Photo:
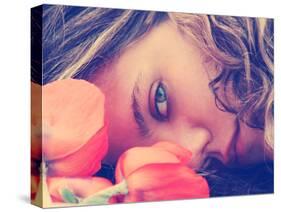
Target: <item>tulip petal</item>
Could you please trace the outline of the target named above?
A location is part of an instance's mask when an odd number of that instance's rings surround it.
[[[59,160],[50,161],[48,165],[48,176],[59,176],[78,177],[82,177],[91,176],[99,170],[101,166],[101,161],[107,152],[108,148],[108,143],[107,141],[108,137],[107,130],[107,126],[105,126],[95,135],[91,138],[87,144],[86,144],[77,151],[66,157]]]
[[[128,176],[127,180],[129,191],[128,195],[124,199],[125,202],[150,201],[169,200],[183,199],[194,198],[202,198],[209,197],[209,188],[206,180],[202,176],[198,175],[191,169],[187,167],[180,164],[148,164],[136,170]]]
[[[75,152],[88,142],[90,138],[104,126],[104,95],[95,85],[84,80],[67,79],[63,80],[58,80],[43,86],[42,93],[42,109],[43,135],[43,152],[45,160],[53,160],[62,158],[74,152]]]
[[[152,146],[152,147],[156,147],[161,148],[177,156],[181,163],[186,164],[191,160],[192,154],[189,150],[183,147],[178,144],[167,141],[160,141],[162,142],[158,142],[153,145]]]
[[[128,150],[120,156],[120,157],[117,163],[115,175],[116,181],[117,183],[122,181],[125,178],[132,172],[142,166],[151,163],[180,163],[180,161],[177,156],[167,151],[163,148],[145,147],[135,147]]]
[[[33,99],[32,106],[35,108],[32,114],[32,147],[31,152],[33,161],[42,161],[42,152],[44,160],[48,166],[48,175],[53,176],[90,176],[99,170],[101,165],[101,161],[107,152],[108,146],[107,124],[105,119],[104,104],[105,97],[101,91],[95,85],[84,80],[67,79],[65,80],[58,80],[42,86],[32,83],[32,93]]]
[[[142,166],[146,164],[153,163],[178,163],[187,164],[190,160],[192,155],[190,151],[175,143],[170,142],[166,141],[160,141],[149,147],[135,147],[128,150],[121,155],[117,163],[116,168],[115,174],[116,182],[120,182],[133,171]]]

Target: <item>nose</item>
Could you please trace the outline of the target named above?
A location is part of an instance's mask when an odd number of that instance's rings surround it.
[[[192,158],[189,164],[188,165],[193,168],[199,168],[202,164],[203,163],[206,156],[205,149],[207,145],[211,142],[212,136],[211,132],[206,128],[202,127],[190,127],[186,128],[186,127],[182,130],[183,131],[178,133],[178,143],[192,152]]]

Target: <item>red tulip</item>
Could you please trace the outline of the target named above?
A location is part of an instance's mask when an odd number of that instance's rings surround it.
[[[205,179],[201,176],[197,174],[191,169],[181,164],[163,163],[158,164],[150,164],[143,166],[136,170],[128,176],[126,180],[128,188],[128,194],[124,196],[123,202],[128,202],[153,201],[168,200],[188,199],[193,198],[204,198],[209,197],[209,190],[208,185]]]
[[[169,152],[172,154],[173,154],[179,159],[181,163],[186,164],[191,160],[192,154],[190,151],[175,143],[170,142],[166,141],[160,141],[162,142],[158,142],[151,146],[154,147],[160,148]]]
[[[108,146],[107,141],[107,128],[103,127],[101,130],[82,147],[74,153],[59,159],[49,162],[48,167],[48,176],[59,176],[80,177],[85,177],[90,176],[98,171],[101,167],[101,161],[105,155],[107,151]]]
[[[132,172],[142,166],[147,164],[156,163],[177,163],[186,164],[190,161],[191,157],[191,152],[177,144],[169,142],[163,142],[159,142],[150,147],[135,147],[128,150],[121,155],[118,160],[115,173],[116,182],[121,182],[125,178]]]
[[[74,177],[89,176],[100,170],[101,162],[107,151],[108,145],[107,124],[105,123],[104,100],[104,96],[100,90],[94,85],[83,80],[68,79],[55,81],[42,87],[32,83],[33,92],[35,90],[39,97],[42,89],[42,103],[37,103],[37,110],[32,111],[32,160],[40,160],[42,155],[44,160],[48,166],[48,176],[67,176]]]
[[[119,201],[124,202],[152,201],[165,200],[170,200],[194,198],[201,198],[209,196],[209,190],[208,185],[205,179],[187,166],[191,158],[191,153],[182,147],[174,143],[168,142],[160,142],[150,147],[139,147],[131,148],[121,155],[117,163],[116,170],[116,182],[125,186],[128,192],[123,192],[123,195],[118,196]]]

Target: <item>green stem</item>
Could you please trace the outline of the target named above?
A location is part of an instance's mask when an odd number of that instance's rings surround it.
[[[124,180],[118,184],[115,185],[100,191],[80,201],[82,202],[79,203],[84,204],[108,204],[111,197],[120,194],[124,194],[124,195],[128,193],[128,189],[127,184],[125,180]]]

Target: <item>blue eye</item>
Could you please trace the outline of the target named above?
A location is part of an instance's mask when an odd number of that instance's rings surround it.
[[[152,86],[151,99],[150,110],[152,115],[156,120],[161,121],[166,121],[168,118],[168,98],[167,93],[165,89],[165,86],[160,82],[156,82],[155,85]]]

